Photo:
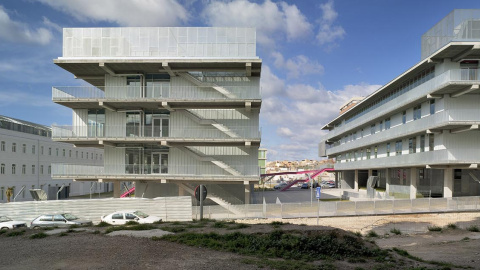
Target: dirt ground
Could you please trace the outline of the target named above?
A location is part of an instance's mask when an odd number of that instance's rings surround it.
[[[41,239],[32,239],[28,237],[40,231],[27,229],[22,236],[8,237],[5,233],[0,236],[0,242],[3,248],[0,254],[0,269],[259,269],[258,265],[245,263],[245,260],[265,260],[265,258],[248,256],[179,244],[165,241],[155,241],[149,238],[117,235],[111,236],[104,234],[105,228],[92,227],[77,229],[82,231],[63,233],[58,232]],[[366,234],[370,230],[378,231],[379,237],[364,237],[365,241],[374,241],[380,248],[387,249],[397,248],[408,251],[412,255],[427,261],[447,262],[454,265],[480,269],[480,233],[465,230],[466,226],[476,225],[480,228],[479,213],[465,213],[461,214],[385,216],[357,217],[319,219],[319,227],[316,219],[281,220],[287,224],[275,227],[270,224],[273,220],[243,220],[236,223],[266,223],[235,230],[217,228],[213,226],[213,221],[205,226],[190,230],[200,233],[216,232],[220,234],[230,233],[237,231],[248,234],[253,233],[267,233],[277,229],[288,231],[321,231],[338,229]],[[380,263],[373,261],[362,262],[340,261],[327,262],[326,266],[323,261],[312,262],[321,269],[383,269],[382,265],[389,264],[390,269],[398,269],[392,263],[398,264],[398,268],[407,269],[422,267],[426,269],[440,269],[444,267],[421,262],[400,256],[394,252],[389,252],[391,257]],[[417,233],[406,231],[410,228],[420,231],[420,226],[445,226],[452,223],[458,224],[456,229],[444,229],[440,232],[421,232]],[[401,230],[402,235],[395,235],[389,231],[384,233],[389,227]],[[161,226],[184,226],[181,224],[162,224]],[[451,269],[461,269],[464,267],[451,267]],[[263,269],[271,269],[267,266]]]

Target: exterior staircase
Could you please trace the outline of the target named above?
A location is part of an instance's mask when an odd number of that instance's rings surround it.
[[[185,153],[186,153],[200,161],[203,161],[210,162],[221,168],[231,174],[235,176],[241,176],[242,174],[224,162],[216,159],[210,156],[208,156],[199,151],[195,149],[183,146],[179,146],[178,149]]]
[[[233,99],[237,98],[235,95],[223,87],[209,82],[204,82],[200,80],[188,73],[183,72],[179,72],[178,75],[179,76],[185,79],[198,86],[203,87],[210,87],[214,89],[225,96],[231,99]]]
[[[234,138],[239,138],[239,135],[226,126],[212,119],[207,119],[203,118],[199,115],[192,111],[187,109],[184,110],[186,116],[188,117],[199,124],[204,125],[211,125],[229,136],[229,137]]]

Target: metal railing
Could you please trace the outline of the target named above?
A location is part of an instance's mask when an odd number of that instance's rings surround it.
[[[131,175],[151,175],[153,178],[155,175],[170,176],[207,176],[238,177],[211,163],[211,164],[170,165],[144,164],[108,165],[100,166],[85,165],[69,164],[52,164],[52,177],[65,177],[69,178],[84,177],[120,176]],[[260,168],[256,165],[226,164],[231,168],[235,170],[241,174],[240,177],[259,177]]]
[[[257,126],[242,126],[226,127],[227,132],[224,132],[213,126],[171,127],[164,129],[159,128],[161,127],[124,125],[120,126],[98,124],[100,125],[80,126],[52,126],[52,139],[85,139],[108,138],[114,138],[116,139],[123,138],[127,140],[137,140],[140,138],[171,138],[194,139],[261,139],[261,134]]]
[[[99,99],[104,100],[137,100],[141,101],[170,100],[218,100],[241,99],[261,99],[260,86],[216,86],[222,88],[231,93],[230,97],[222,94],[211,87],[189,86],[173,86],[164,84],[157,86],[102,86],[98,87],[90,86],[60,86],[52,87],[52,101],[80,100],[95,100]]]

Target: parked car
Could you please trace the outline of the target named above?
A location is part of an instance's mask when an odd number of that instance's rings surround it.
[[[285,187],[286,185],[287,187],[287,183],[283,182],[283,183],[278,184],[274,186],[274,189],[281,189]]]
[[[310,184],[308,183],[303,183],[301,187],[301,189],[309,189],[310,188]]]
[[[141,224],[144,224],[157,222],[162,220],[160,217],[148,215],[140,211],[130,210],[125,210],[123,211],[118,211],[101,217],[101,221],[114,225],[122,225],[128,222],[129,221],[135,221]]]
[[[10,218],[6,216],[0,216],[0,230],[9,229],[13,229],[18,228],[25,227],[28,225],[24,222],[18,221],[15,221]]]
[[[67,213],[60,214],[50,214],[42,215],[34,219],[30,224],[30,228],[36,229],[42,227],[64,227],[74,225],[82,225],[80,226],[92,225],[92,221],[86,220],[81,220],[74,215]]]

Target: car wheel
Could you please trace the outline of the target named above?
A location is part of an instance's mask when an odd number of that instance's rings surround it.
[[[0,228],[0,230],[7,230],[9,228],[7,227],[4,227]]]

